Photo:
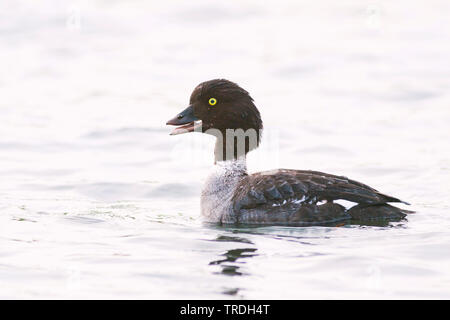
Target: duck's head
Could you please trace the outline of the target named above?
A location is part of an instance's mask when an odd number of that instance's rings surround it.
[[[246,154],[249,151],[256,148],[259,144],[263,126],[260,114],[248,92],[233,82],[223,79],[217,79],[200,83],[191,94],[189,106],[175,117],[167,122],[167,125],[179,126],[170,133],[174,135],[191,132],[198,132],[210,134],[216,136],[217,140],[216,145],[216,161],[235,159]]]

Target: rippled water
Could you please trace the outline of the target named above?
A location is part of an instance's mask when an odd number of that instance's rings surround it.
[[[449,2],[444,0],[423,2],[399,1],[339,1],[300,2],[296,1],[177,2],[119,1],[6,1],[0,2],[0,175],[0,298],[286,298],[450,298],[450,94],[450,30],[448,26]],[[186,106],[191,91],[198,82],[219,77],[232,79],[251,92],[264,119],[266,131],[262,148],[249,156],[250,171],[281,167],[318,170],[345,175],[412,203],[411,209],[417,211],[405,221],[384,226],[226,228],[204,225],[199,218],[199,192],[213,160],[213,140],[196,134],[171,137],[165,122]]]

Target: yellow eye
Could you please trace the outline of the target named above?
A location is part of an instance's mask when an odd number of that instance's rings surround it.
[[[214,98],[210,98],[209,100],[209,104],[212,106],[214,106],[217,102],[218,101]]]

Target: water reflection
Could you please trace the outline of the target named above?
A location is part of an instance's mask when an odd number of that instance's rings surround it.
[[[313,228],[320,227],[324,228],[353,227],[363,227],[367,226],[380,227],[392,227],[403,226],[403,223],[408,221],[406,217],[398,218],[394,218],[376,217],[378,218],[362,219],[351,219],[337,222],[321,223],[316,223],[308,225],[301,224],[297,225],[293,224],[278,224],[256,225],[249,224],[229,225],[222,225],[210,223],[204,223],[205,226],[222,230],[224,229],[234,233],[245,233],[259,235],[267,234],[268,230],[272,231],[283,230],[295,230],[301,233],[308,233]],[[248,241],[247,239],[243,239],[243,241],[236,241],[237,237],[230,237],[234,241],[239,242]],[[222,236],[224,240],[228,236]],[[215,241],[227,241],[218,239]],[[416,212],[408,211],[411,214]]]
[[[230,295],[237,295],[240,289],[238,288],[230,288],[232,289],[227,289],[222,292],[223,294]]]
[[[226,242],[237,242],[242,243],[253,244],[251,241],[245,238],[237,237],[232,236],[220,235],[213,241]]]
[[[358,220],[353,220],[349,223],[345,224],[345,226],[364,227],[405,227],[405,222],[408,222],[407,221],[406,217],[402,219],[390,219]]]
[[[242,258],[247,258],[256,256],[258,255],[253,253],[258,250],[255,248],[239,248],[237,249],[232,249],[227,251],[222,255],[226,257],[223,259],[213,261],[208,264],[213,265],[219,265],[222,267],[221,274],[232,276],[239,276],[244,274],[238,270],[240,269],[239,263],[246,263],[238,260]]]

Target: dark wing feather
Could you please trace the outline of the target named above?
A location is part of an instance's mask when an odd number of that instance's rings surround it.
[[[320,172],[314,171],[279,169],[280,170],[261,172],[246,176],[240,183],[233,200],[234,200],[238,211],[242,208],[247,209],[263,206],[271,206],[275,203],[282,204],[284,200],[300,199],[309,204],[314,204],[323,200],[331,201],[341,199],[355,202],[361,205],[374,205],[385,204],[389,202],[404,202],[396,198],[383,194],[372,188],[366,185],[343,176],[338,176]]]

